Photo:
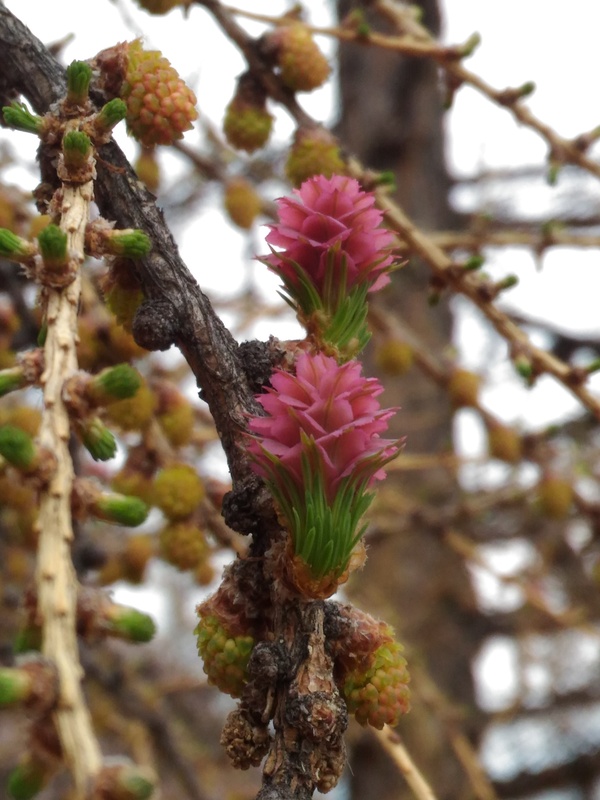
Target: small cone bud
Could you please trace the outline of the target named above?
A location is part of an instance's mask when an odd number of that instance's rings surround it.
[[[153,496],[154,502],[169,519],[180,519],[188,516],[196,509],[204,497],[204,487],[195,469],[187,464],[177,464],[160,471],[154,481],[154,492]]]
[[[224,203],[225,208],[233,223],[245,230],[249,230],[262,209],[262,204],[261,199],[250,182],[242,178],[238,178],[230,180],[225,188]]]
[[[134,396],[113,402],[107,406],[105,412],[108,419],[124,430],[142,430],[149,424],[154,415],[156,400],[155,395],[146,384],[142,383]]]
[[[201,618],[196,630],[198,651],[203,660],[203,668],[208,677],[208,682],[218,687],[221,691],[234,697],[239,697],[247,681],[247,665],[254,643],[253,637],[246,635],[233,636],[228,633],[215,615],[209,615]]]
[[[107,428],[99,417],[94,417],[81,423],[80,427],[82,442],[92,457],[96,461],[106,461],[111,459],[116,455],[117,449],[117,444],[114,436],[111,431]]]
[[[157,418],[162,429],[173,447],[182,447],[190,442],[194,428],[194,410],[190,402],[179,390],[175,384],[167,381],[162,381],[154,386],[155,391],[158,399]]]
[[[413,363],[414,359],[412,348],[405,342],[398,340],[391,339],[382,343],[375,351],[375,357],[377,365],[383,372],[392,375],[403,375],[409,370]]]
[[[341,156],[338,142],[332,134],[321,128],[315,127],[313,128],[299,128],[295,135],[294,140],[289,152],[285,167],[286,176],[293,186],[299,187],[306,180],[316,175],[322,175],[328,179],[333,175],[344,175],[348,171]]]
[[[134,165],[135,170],[138,176],[150,191],[156,194],[160,185],[160,168],[156,156],[156,149],[152,147],[150,148],[142,148],[140,153]]]
[[[203,531],[193,522],[185,521],[168,525],[160,531],[160,539],[161,553],[166,560],[181,570],[189,570],[197,568],[205,563],[210,552]]]
[[[280,73],[282,81],[291,91],[311,91],[324,83],[330,74],[330,68],[326,58],[314,41],[310,30],[302,23],[296,22],[290,25],[281,26],[265,36],[264,45],[268,51],[273,51]]]
[[[488,450],[491,457],[499,459],[511,464],[516,464],[521,460],[523,452],[522,440],[518,433],[513,429],[500,423],[493,423],[488,425],[487,431],[488,439]]]
[[[152,618],[148,615],[135,609],[115,604],[110,606],[107,616],[107,624],[109,632],[114,636],[133,642],[145,643],[150,641],[154,636],[156,632],[156,626]]]
[[[84,105],[88,97],[89,86],[92,76],[92,69],[86,62],[78,61],[73,61],[67,68],[66,72],[67,80],[67,103],[71,105]]]
[[[464,369],[455,369],[450,376],[448,383],[448,390],[452,404],[455,408],[468,407],[476,407],[478,404],[478,398],[481,379],[479,375]]]
[[[273,124],[273,118],[266,108],[266,95],[264,90],[248,72],[240,77],[235,95],[226,108],[223,126],[225,136],[230,145],[238,149],[251,153],[261,148],[268,142]]]
[[[43,119],[29,111],[24,104],[14,102],[9,106],[3,107],[2,111],[6,125],[13,129],[37,135],[41,134],[43,127]]]
[[[542,479],[538,485],[538,498],[541,511],[549,517],[554,519],[561,520],[567,517],[571,509],[574,496],[574,491],[572,482],[562,476],[547,474]]]
[[[148,515],[149,510],[147,505],[140,499],[136,497],[109,493],[102,493],[93,503],[90,510],[98,518],[110,523],[113,523],[129,527],[136,527],[144,522]]]
[[[127,63],[125,79],[121,88],[121,95],[127,104],[127,124],[129,133],[145,146],[150,146],[158,144],[167,145],[183,137],[184,132],[191,129],[193,121],[197,119],[196,98],[166,58],[158,51],[144,51],[141,41],[137,40],[127,45]]]

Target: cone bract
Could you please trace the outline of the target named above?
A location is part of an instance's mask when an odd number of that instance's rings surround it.
[[[196,630],[198,651],[203,660],[203,668],[208,678],[209,683],[218,687],[221,691],[234,697],[239,697],[247,680],[246,668],[254,643],[253,637],[246,635],[233,636],[228,633],[215,615],[208,615],[201,618]]]

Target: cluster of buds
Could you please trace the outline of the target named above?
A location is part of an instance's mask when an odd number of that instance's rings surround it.
[[[272,250],[271,254],[260,258],[283,282],[284,297],[294,309],[318,349],[333,355],[339,360],[353,357],[363,349],[369,338],[366,320],[368,294],[380,289],[389,282],[389,273],[394,267],[392,254],[393,234],[381,225],[383,213],[376,208],[374,195],[361,189],[357,181],[349,177],[335,175],[330,178],[316,176],[304,182],[299,190],[295,190],[296,198],[281,198],[278,202],[279,223],[272,225],[266,240]]]

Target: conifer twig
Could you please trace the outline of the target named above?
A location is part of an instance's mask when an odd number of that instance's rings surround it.
[[[78,585],[71,557],[73,534],[71,515],[71,493],[74,475],[73,465],[68,446],[70,434],[69,417],[62,399],[63,383],[77,370],[76,344],[78,307],[81,281],[79,271],[84,255],[84,231],[89,218],[89,206],[93,196],[93,181],[78,185],[63,185],[60,227],[66,234],[70,262],[76,269],[73,282],[61,289],[46,287],[46,301],[47,335],[45,345],[45,370],[41,379],[44,401],[44,410],[38,442],[56,456],[57,469],[40,497],[38,559],[36,576],[39,614],[42,622],[42,653],[56,665],[60,683],[59,701],[55,713],[55,720],[65,760],[74,777],[78,800],[85,797],[91,780],[101,768],[101,753],[92,728],[91,717],[82,693],[81,682],[83,672],[79,658],[76,630],[76,614]]]

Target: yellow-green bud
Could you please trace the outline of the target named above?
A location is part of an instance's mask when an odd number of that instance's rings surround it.
[[[34,465],[37,457],[37,449],[33,440],[28,434],[19,428],[10,425],[0,426],[0,454],[12,465],[21,469],[28,469]]]
[[[154,636],[156,632],[156,626],[152,618],[148,615],[135,609],[115,604],[110,607],[107,619],[108,632],[112,635],[126,640],[132,642],[149,642]]]
[[[136,497],[116,494],[112,493],[102,493],[94,502],[91,507],[92,513],[98,518],[110,523],[118,524],[129,527],[135,527],[141,524],[146,520],[149,510],[147,505],[140,499]]]
[[[88,391],[91,397],[96,403],[104,405],[120,400],[133,397],[141,386],[142,382],[140,374],[128,364],[121,364],[107,368],[92,378],[88,387]]]

